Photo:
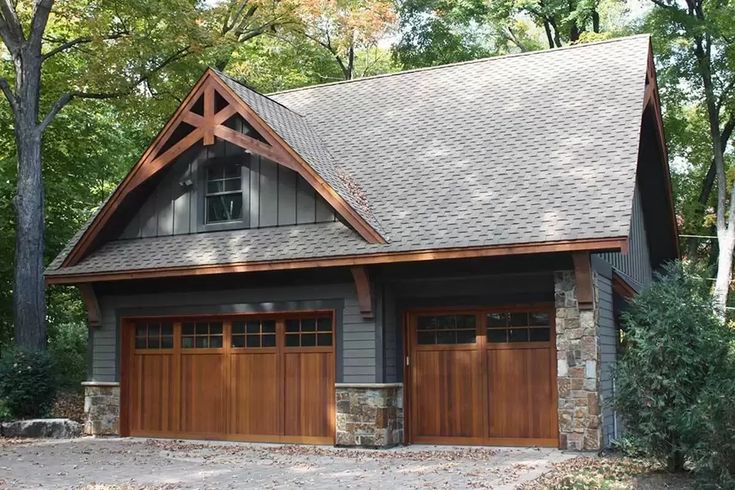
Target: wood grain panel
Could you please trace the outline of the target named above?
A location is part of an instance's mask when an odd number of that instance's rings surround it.
[[[229,401],[230,433],[244,435],[278,435],[280,431],[279,423],[281,413],[280,406],[280,389],[281,383],[279,377],[278,356],[275,352],[255,353],[232,353],[230,358]]]
[[[334,383],[334,360],[332,352],[310,352],[305,349],[301,352],[295,352],[285,351],[284,356],[284,436],[309,436],[326,438],[324,442],[331,441],[334,435],[334,398],[335,394]]]
[[[226,380],[224,371],[225,357],[223,353],[200,353],[182,353],[181,358],[181,432],[188,433],[213,434],[225,434],[227,430],[225,387]]]
[[[135,433],[154,431],[170,431],[175,430],[175,402],[172,389],[175,377],[173,362],[173,354],[159,354],[133,355],[131,374],[131,389],[130,432]]]
[[[557,439],[556,406],[553,388],[553,351],[547,347],[539,348],[500,349],[487,351],[488,361],[488,379],[489,421],[490,437],[507,438],[522,438]]]
[[[417,438],[423,437],[474,438],[483,436],[482,417],[482,374],[480,370],[481,354],[479,350],[474,348],[463,350],[421,350],[414,353],[413,360],[414,367],[412,380],[413,388],[413,402],[414,433]]]

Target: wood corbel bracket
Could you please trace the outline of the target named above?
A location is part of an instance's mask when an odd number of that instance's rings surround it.
[[[79,284],[77,287],[79,288],[87,313],[88,323],[89,327],[97,327],[101,326],[101,312],[96,294],[94,291],[92,284]]]
[[[355,284],[360,311],[364,319],[370,319],[374,318],[371,283],[366,268],[361,266],[359,267],[352,267],[351,270]]]
[[[594,300],[590,254],[587,252],[576,252],[572,254],[574,267],[577,301],[579,310],[592,310],[594,306]]]

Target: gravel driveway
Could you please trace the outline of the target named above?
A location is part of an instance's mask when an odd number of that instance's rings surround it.
[[[72,440],[18,441],[0,440],[0,488],[9,488],[158,489],[196,488],[207,489],[242,488],[289,488],[312,487],[323,489],[364,488],[514,488],[520,483],[534,479],[550,468],[551,464],[572,458],[577,455],[552,449],[480,448],[424,446],[402,447],[386,450],[342,449],[330,447],[181,441],[147,439],[83,438]]]

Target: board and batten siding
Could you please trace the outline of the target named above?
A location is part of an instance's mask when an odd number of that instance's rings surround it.
[[[91,381],[119,381],[120,335],[119,326],[121,317],[132,316],[161,315],[211,314],[290,311],[320,309],[336,309],[336,365],[337,382],[354,383],[374,383],[376,379],[376,329],[374,320],[365,320],[360,314],[354,283],[273,288],[221,290],[129,295],[101,296],[99,300],[102,313],[102,326],[93,329]]]
[[[247,154],[239,147],[218,139],[214,145],[208,147],[198,144],[185,152],[166,170],[161,179],[120,235],[120,239],[130,239],[185,234],[230,229],[282,226],[332,221],[336,219],[332,209],[320,195],[296,172],[257,155]],[[236,162],[242,164],[243,218],[242,222],[206,224],[204,216],[207,165],[216,162]]]
[[[644,217],[640,193],[636,185],[634,194],[630,232],[628,253],[624,254],[620,252],[612,252],[596,254],[607,262],[613,267],[638,283],[638,287],[644,286],[651,282],[653,272],[650,257]]]

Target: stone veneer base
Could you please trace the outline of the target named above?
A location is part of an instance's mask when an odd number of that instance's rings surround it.
[[[373,384],[353,384],[337,383],[336,388],[336,446],[352,447],[384,448],[402,444],[404,431],[403,424],[403,386],[399,383]]]
[[[91,381],[82,383],[85,392],[84,407],[84,434],[89,435],[119,435],[120,391],[119,383],[115,382],[98,382]]]

